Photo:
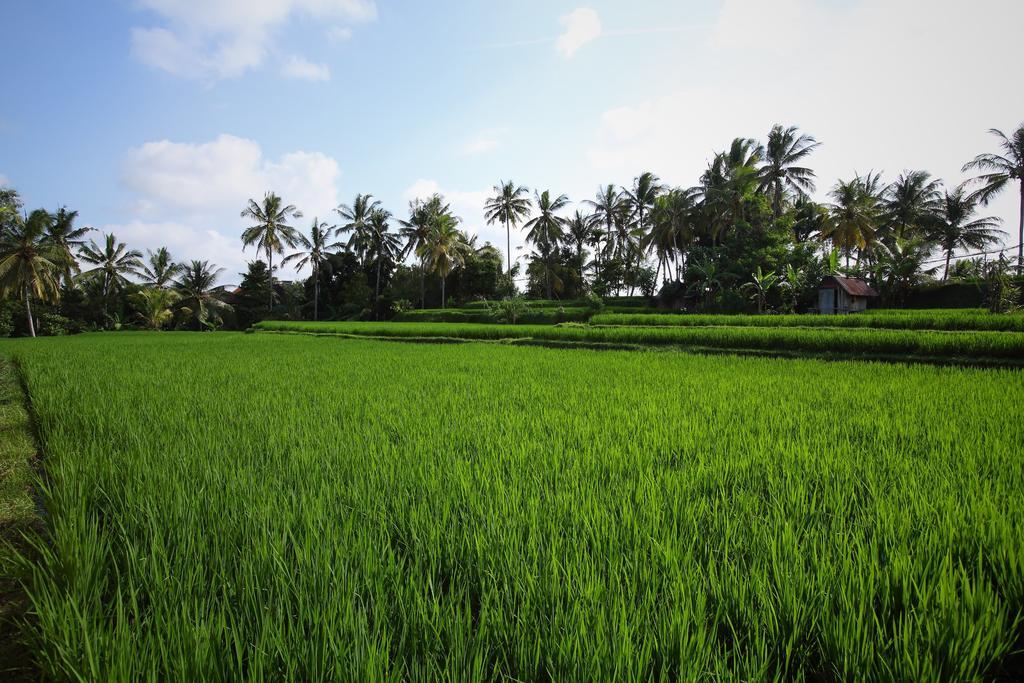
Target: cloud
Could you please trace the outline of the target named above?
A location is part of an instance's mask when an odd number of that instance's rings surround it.
[[[270,48],[275,30],[286,24],[294,16],[307,16],[318,20],[358,22],[371,21],[376,18],[376,6],[372,0],[139,0],[139,5],[158,15],[166,22],[165,26],[132,28],[132,48],[135,55],[143,63],[179,76],[207,80],[235,77],[262,64]]]
[[[9,186],[10,184],[10,179],[5,175],[4,174],[0,174],[0,186]]]
[[[147,143],[129,151],[124,159],[122,182],[134,195],[130,219],[110,228],[117,228],[119,237],[135,246],[153,249],[166,244],[178,259],[209,258],[233,273],[244,268],[245,261],[257,257],[251,250],[243,254],[238,236],[247,223],[238,216],[250,197],[258,200],[268,191],[274,191],[287,202],[296,205],[305,215],[297,223],[303,230],[315,216],[328,221],[338,203],[340,171],[335,159],[318,152],[297,151],[288,153],[275,160],[265,158],[258,142],[229,135],[221,135],[212,141],[203,143],[181,143],[164,140]]]
[[[314,82],[325,82],[330,80],[331,74],[329,67],[325,64],[311,62],[302,57],[293,55],[283,64],[281,71],[283,75],[289,78]]]
[[[352,38],[353,32],[350,27],[337,26],[333,26],[326,30],[326,36],[329,41],[333,43],[338,43],[347,41]]]
[[[469,156],[484,154],[500,147],[501,143],[499,139],[500,131],[481,131],[461,145],[459,150],[462,155]]]
[[[573,57],[576,52],[585,45],[600,37],[602,33],[601,21],[596,11],[590,8],[581,7],[574,10],[568,14],[561,17],[560,21],[564,28],[563,33],[556,39],[556,47],[566,59]]]
[[[976,4],[936,0],[924,14],[915,0],[870,0],[825,4],[808,0],[781,0],[768,8],[759,0],[725,0],[707,44],[697,47],[695,61],[709,66],[702,78],[664,79],[656,94],[638,102],[623,101],[598,117],[585,157],[591,169],[604,178],[630,178],[645,170],[652,170],[674,185],[693,185],[715,151],[726,148],[734,136],[764,138],[773,123],[794,124],[824,143],[809,160],[818,175],[818,199],[823,199],[836,180],[875,168],[892,180],[902,169],[926,169],[952,185],[965,179],[959,167],[976,154],[994,147],[987,128],[1016,126],[1024,104],[1024,92],[1009,86],[1007,71],[980,69],[963,55],[981,54],[988,64],[1013,62],[1013,27],[1024,21],[1024,5],[1006,0],[983,0]],[[1010,220],[1015,214],[1008,197],[1000,197],[991,212]],[[944,97],[951,87],[962,87],[963,97]],[[750,64],[758,63],[757,78],[750,78]],[[764,36],[785,36],[785,40],[766,41]],[[1006,14],[1006,21],[992,22],[1000,14]]]

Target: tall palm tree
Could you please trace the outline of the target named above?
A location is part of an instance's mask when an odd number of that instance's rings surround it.
[[[438,273],[441,281],[442,308],[445,308],[445,285],[446,279],[455,266],[463,265],[470,251],[470,246],[466,243],[464,233],[458,229],[458,219],[448,214],[441,214],[433,222],[426,241],[418,248],[419,254],[423,260],[432,271]]]
[[[80,259],[93,267],[80,273],[80,279],[98,281],[103,302],[103,313],[105,320],[108,316],[109,302],[110,296],[130,283],[127,276],[136,274],[142,266],[141,252],[133,249],[129,250],[124,242],[119,242],[113,233],[104,234],[104,242],[102,247],[92,240],[87,244],[80,247],[79,254]]]
[[[285,257],[282,261],[282,265],[295,261],[296,270],[303,270],[308,264],[311,268],[314,287],[314,321],[318,320],[318,310],[320,274],[324,266],[331,267],[328,257],[331,250],[339,250],[343,245],[339,242],[329,242],[330,237],[333,227],[324,222],[319,221],[315,216],[310,229],[309,238],[301,234],[297,235],[297,244],[300,250]]]
[[[147,261],[139,268],[138,275],[143,279],[143,283],[149,286],[160,289],[166,289],[180,273],[182,268],[181,264],[174,262],[169,251],[166,247],[160,247],[154,252],[147,249]]]
[[[982,204],[987,205],[991,199],[1015,182],[1018,184],[1019,198],[1018,264],[1017,269],[1018,276],[1024,275],[1024,122],[1009,137],[999,130],[991,128],[990,133],[998,138],[1002,154],[992,154],[988,153],[979,155],[963,167],[964,172],[975,170],[983,172],[970,182],[979,186],[972,196],[980,200]]]
[[[273,255],[283,253],[285,246],[294,248],[299,232],[287,221],[302,218],[302,213],[293,205],[285,205],[281,197],[271,192],[267,192],[261,204],[250,198],[247,206],[241,213],[241,217],[250,219],[254,224],[242,232],[243,248],[253,246],[266,254],[271,281],[269,291],[269,302],[271,311],[274,305],[273,269]]]
[[[501,181],[492,188],[496,194],[485,202],[485,218],[488,224],[492,224],[497,221],[503,223],[506,228],[507,240],[507,273],[510,279],[512,275],[510,235],[511,227],[515,227],[518,222],[527,220],[530,216],[531,206],[528,194],[529,190],[524,186],[517,186],[511,181]]]
[[[804,197],[815,191],[814,173],[811,169],[797,165],[808,157],[820,144],[811,136],[799,133],[798,128],[794,126],[784,128],[779,124],[775,124],[769,134],[763,166],[760,171],[760,191],[771,193],[773,218],[778,219],[781,215],[786,191],[792,192],[796,197]]]
[[[677,258],[681,255],[681,247],[690,243],[693,236],[692,218],[695,207],[696,189],[673,189],[657,198],[651,212],[651,229],[644,239],[643,247],[646,251],[652,249],[657,253],[659,261],[658,272],[664,272],[663,279],[668,280],[671,276],[679,280],[679,266]],[[671,271],[670,266],[675,266],[675,275]]]
[[[660,183],[660,179],[651,172],[645,172],[636,178],[631,189],[623,189],[623,193],[630,205],[636,219],[636,224],[642,238],[647,234],[647,225],[644,217],[648,217],[656,199],[663,192],[664,188]]]
[[[177,292],[180,296],[179,304],[183,312],[197,321],[199,329],[214,328],[219,321],[221,312],[230,311],[232,307],[221,299],[222,289],[216,286],[216,281],[224,269],[211,264],[207,261],[193,260],[183,266],[179,277],[175,283]]]
[[[935,226],[942,199],[942,188],[941,181],[932,178],[930,174],[924,171],[905,171],[885,190],[882,201],[882,206],[888,225],[889,233],[901,239],[907,239],[925,236],[929,230]]]
[[[585,248],[591,241],[595,226],[600,224],[593,214],[585,214],[577,209],[574,214],[566,221],[567,237],[574,247],[576,260],[579,265],[579,270],[578,274],[581,282],[583,282],[585,258]]]
[[[380,286],[382,266],[385,260],[393,262],[397,260],[401,250],[401,235],[390,231],[390,225],[391,213],[378,207],[371,214],[366,228],[363,233],[362,239],[364,240],[363,249],[367,255],[375,260],[376,266],[375,300],[380,294]]]
[[[947,281],[952,254],[958,249],[981,249],[997,242],[1005,233],[997,228],[1002,221],[994,216],[975,218],[977,207],[980,202],[979,198],[966,192],[964,186],[959,186],[951,192],[946,192],[938,213],[939,222],[928,238],[935,242],[945,254],[945,266],[942,279]]]
[[[830,216],[822,227],[820,234],[821,239],[830,239],[834,245],[845,253],[848,268],[850,253],[854,248],[865,250],[874,242],[879,225],[880,209],[877,195],[872,192],[872,188],[877,185],[877,176],[870,173],[865,176],[857,176],[849,181],[839,181],[830,193],[833,202],[830,206]]]
[[[420,259],[421,308],[425,308],[425,280],[426,268],[422,248],[426,242],[435,221],[441,216],[446,215],[451,216],[451,211],[449,205],[445,203],[442,196],[436,193],[426,200],[417,198],[409,203],[409,220],[399,220],[402,227],[399,232],[400,236],[407,241],[399,257],[403,259],[413,253]]]
[[[343,204],[338,206],[334,211],[345,221],[336,230],[336,235],[349,234],[349,245],[360,258],[361,263],[365,268],[367,255],[364,248],[368,243],[366,234],[373,213],[381,208],[380,201],[374,200],[372,194],[357,194],[351,206]]]
[[[546,283],[547,298],[551,299],[550,258],[554,250],[565,238],[564,227],[567,220],[556,213],[569,204],[569,198],[564,194],[552,199],[549,191],[545,189],[543,193],[535,193],[538,215],[529,220],[523,227],[527,230],[526,241],[536,245],[542,255],[547,266]]]
[[[594,208],[594,215],[596,219],[604,223],[604,236],[608,241],[612,241],[616,233],[615,227],[617,216],[621,213],[625,200],[621,191],[611,183],[598,189],[594,200],[584,200],[584,203]],[[599,255],[601,251],[600,245],[596,245],[596,250]]]
[[[84,245],[84,237],[93,229],[89,227],[76,227],[74,223],[78,216],[78,211],[68,211],[65,207],[61,207],[53,216],[47,231],[47,236],[50,241],[58,245],[64,250],[67,264],[66,271],[62,274],[66,282],[70,282],[71,278],[79,269],[72,251]]]
[[[25,220],[15,218],[7,226],[0,238],[0,292],[3,296],[16,295],[22,297],[31,337],[37,336],[31,308],[31,297],[46,301],[57,301],[60,295],[59,280],[68,267],[66,261],[68,255],[62,247],[48,238],[47,231],[48,222],[38,217],[35,221],[30,218]]]

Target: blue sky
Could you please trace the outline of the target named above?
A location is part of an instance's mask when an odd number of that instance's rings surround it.
[[[626,184],[641,171],[652,170],[673,184],[692,185],[711,154],[737,136],[763,137],[774,122],[796,124],[825,143],[811,163],[819,172],[820,199],[838,177],[877,168],[890,179],[905,168],[924,168],[956,185],[963,161],[992,147],[987,128],[1010,129],[1024,120],[1015,31],[1024,21],[1024,3],[1012,0],[918,2],[914,0],[744,0],[596,2],[401,2],[386,0],[121,0],[105,2],[6,0],[0,58],[7,66],[7,96],[0,105],[0,175],[33,206],[79,208],[84,224],[115,233],[139,249],[167,244],[181,258],[204,257],[228,268],[224,281],[235,281],[247,258],[238,241],[244,200],[275,189],[311,217],[360,192],[371,192],[401,216],[410,197],[438,190],[449,196],[470,231],[503,245],[503,230],[483,224],[480,207],[492,184],[505,178],[579,199],[591,197],[601,181]],[[1014,230],[1017,206],[1008,194],[990,206]]]

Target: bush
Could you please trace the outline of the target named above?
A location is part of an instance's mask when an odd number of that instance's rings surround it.
[[[80,326],[77,322],[58,314],[48,313],[43,313],[36,316],[37,328],[37,334],[44,336],[64,336],[70,334],[75,334],[81,331]]]

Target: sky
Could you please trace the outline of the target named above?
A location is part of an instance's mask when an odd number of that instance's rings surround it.
[[[80,221],[142,250],[168,245],[176,259],[206,258],[225,268],[222,283],[235,283],[255,253],[240,244],[245,202],[273,190],[305,213],[297,224],[306,231],[314,216],[335,224],[334,206],[370,192],[398,217],[406,217],[409,199],[442,191],[471,233],[504,249],[504,228],[484,222],[482,204],[500,179],[568,195],[575,202],[593,197],[601,183],[627,184],[648,169],[671,185],[693,186],[712,155],[738,136],[764,139],[773,124],[796,125],[823,143],[811,158],[821,201],[837,179],[876,169],[889,181],[905,169],[926,169],[952,187],[965,179],[959,168],[977,153],[997,150],[988,128],[1010,131],[1024,121],[1019,52],[1022,0],[578,0],[461,0],[3,0],[5,95],[0,101],[0,183],[19,189],[28,207],[79,209]],[[1017,198],[1007,192],[985,211],[1003,218],[1015,245]],[[514,256],[523,240],[513,234]]]

